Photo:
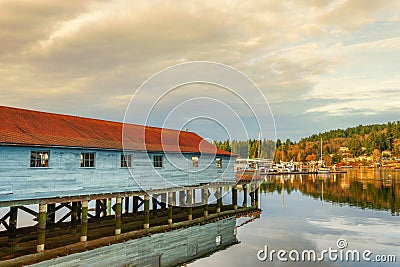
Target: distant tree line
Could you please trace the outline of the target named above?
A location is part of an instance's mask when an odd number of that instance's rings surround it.
[[[260,157],[286,161],[292,160],[301,162],[314,160],[318,160],[322,157],[326,164],[334,164],[341,161],[342,155],[338,153],[339,147],[348,147],[350,154],[355,157],[362,155],[371,156],[377,159],[380,158],[383,151],[389,151],[395,155],[400,156],[400,121],[395,122],[389,122],[385,124],[361,125],[344,129],[338,129],[316,134],[303,138],[298,142],[294,142],[289,139],[283,141],[277,138],[276,142],[265,139],[261,141],[254,139],[250,139],[246,141],[233,140],[219,141],[214,141],[215,145],[219,148],[232,152],[244,158],[248,157],[252,158],[256,158]],[[320,150],[320,143],[321,137],[323,141],[322,156]]]
[[[317,142],[322,138],[324,142],[329,142],[333,139],[341,139],[347,141],[347,146],[353,156],[359,156],[362,154],[369,156],[373,155],[374,151],[377,150],[380,152],[388,150],[399,156],[400,154],[400,148],[399,144],[400,134],[400,121],[395,122],[389,122],[386,124],[360,125],[343,130],[339,129],[317,134],[314,134],[309,137],[303,138],[298,142],[302,144],[309,142]],[[365,150],[362,149],[364,146]]]
[[[276,143],[272,140],[268,140],[266,139],[262,140],[250,139],[246,141],[233,140],[217,141],[215,139],[214,144],[219,148],[231,152],[238,155],[243,158],[273,158],[274,156]]]

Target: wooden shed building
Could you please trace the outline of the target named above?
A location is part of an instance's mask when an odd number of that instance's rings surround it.
[[[233,167],[235,157],[229,152],[218,149],[212,144],[193,132],[168,129],[66,115],[57,114],[0,106],[0,201],[4,201],[97,194],[167,188],[196,185],[219,181],[235,182]]]

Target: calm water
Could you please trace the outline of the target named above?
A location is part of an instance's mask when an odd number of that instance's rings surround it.
[[[207,257],[193,262],[188,266],[361,266],[400,266],[400,227],[399,223],[400,193],[400,172],[377,171],[371,170],[355,170],[346,174],[328,175],[291,175],[275,176],[262,185],[261,191],[260,206],[263,211],[260,218],[237,229],[237,237],[241,243]],[[348,245],[343,251],[352,250],[364,251],[370,249],[373,253],[371,259],[378,255],[396,255],[397,263],[358,262],[330,261],[327,255],[324,262],[281,262],[275,256],[274,260],[258,261],[257,252],[266,246],[270,249],[292,251],[314,250],[318,253],[329,248],[338,249],[336,241],[340,238],[345,239]]]

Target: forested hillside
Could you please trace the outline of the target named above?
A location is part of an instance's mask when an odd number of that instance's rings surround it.
[[[277,161],[281,160],[288,161],[292,160],[297,161],[305,161],[318,160],[320,157],[320,140],[322,139],[323,144],[322,148],[324,161],[328,163],[338,163],[344,156],[357,157],[361,155],[370,156],[376,158],[380,158],[385,151],[390,154],[400,156],[400,121],[395,122],[389,122],[386,124],[362,125],[345,129],[338,129],[316,134],[303,138],[298,142],[292,142],[289,138],[284,141],[278,139],[276,143],[271,140],[263,140],[262,142],[255,140],[241,141],[233,140],[232,142],[226,141],[214,141],[219,148],[230,151],[243,157],[247,157],[247,155],[252,158],[262,157],[267,158],[273,158]],[[347,146],[348,152],[344,153],[339,149]],[[274,156],[274,148],[277,148]]]

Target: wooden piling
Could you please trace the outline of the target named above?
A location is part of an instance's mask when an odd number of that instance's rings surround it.
[[[133,212],[136,213],[138,212],[139,204],[139,197],[137,196],[133,196],[133,201],[132,201],[133,203],[132,204]]]
[[[153,194],[152,197],[152,212],[154,216],[157,216],[157,206],[158,204],[157,199],[158,195],[157,194]]]
[[[144,229],[148,229],[150,224],[149,225],[150,219],[150,213],[149,209],[150,203],[150,197],[149,195],[145,195],[144,198]]]
[[[243,191],[244,193],[243,198],[243,205],[241,206],[246,207],[247,207],[247,185],[245,185],[247,184],[243,185]]]
[[[233,187],[232,188],[232,203],[234,210],[237,210],[237,190],[235,186]]]
[[[179,191],[179,206],[184,207],[182,206],[186,206],[185,199],[185,191]]]
[[[106,209],[105,207],[106,211],[106,216],[107,216],[111,215],[112,211],[111,213],[112,209],[112,203],[111,198],[110,198],[106,200],[107,202]]]
[[[217,201],[217,205],[216,212],[219,213],[221,212],[222,204],[222,187],[218,187],[216,193]]]
[[[176,206],[176,192],[172,192],[172,205],[175,206]]]
[[[55,220],[56,216],[55,212],[56,204],[48,204],[47,207],[47,221],[51,226],[55,224]]]
[[[77,214],[78,222],[81,222],[82,206],[82,204],[79,200],[77,203]]]
[[[9,238],[11,239],[16,237],[17,222],[18,212],[18,208],[16,207],[10,207],[9,226],[8,232],[9,230]]]
[[[257,187],[255,191],[255,207],[257,207],[258,209],[259,205],[259,199],[260,191],[260,187]]]
[[[96,200],[95,216],[98,218],[100,217],[104,209],[103,207],[103,203],[102,200]]]
[[[188,220],[192,220],[192,216],[193,216],[192,214],[193,210],[192,212],[193,196],[193,191],[194,190],[191,189],[187,190],[187,198],[188,214]]]
[[[47,205],[45,204],[39,204],[38,224],[38,232],[37,251],[39,253],[44,251],[45,243],[46,224],[47,214]]]
[[[172,192],[168,192],[168,223],[170,226],[173,222],[173,194]]]
[[[71,213],[70,217],[71,223],[71,231],[72,233],[76,233],[76,228],[78,220],[78,215],[77,208],[78,210],[77,202],[71,202]]]
[[[166,193],[162,193],[161,196],[160,205],[161,209],[165,209],[166,208],[167,200],[167,195]]]
[[[208,219],[208,190],[206,189],[202,189],[202,200],[204,216],[205,219]]]
[[[81,234],[80,241],[82,242],[86,242],[87,240],[87,233],[88,215],[88,201],[86,200],[81,202],[82,209],[81,214]]]
[[[122,199],[121,197],[117,197],[116,199],[115,212],[115,235],[119,235],[121,234],[122,222]]]
[[[125,196],[125,203],[124,212],[125,214],[129,213],[130,198],[128,195],[126,198]]]
[[[255,191],[253,191],[249,193],[251,200],[251,206],[254,207],[255,205]]]

